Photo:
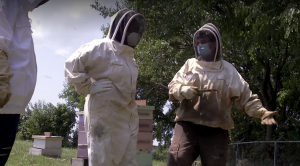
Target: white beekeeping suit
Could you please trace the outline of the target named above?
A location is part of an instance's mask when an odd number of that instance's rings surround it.
[[[0,165],[5,165],[12,149],[17,131],[19,122],[20,114],[24,114],[27,106],[33,95],[37,79],[37,68],[31,27],[28,16],[28,12],[33,10],[49,0],[0,0]]]
[[[31,27],[28,16],[28,12],[33,10],[38,7],[47,2],[49,0],[0,0],[0,114],[23,114],[33,94],[36,82],[37,72],[36,59],[34,51],[34,47]]]
[[[77,92],[86,97],[84,112],[86,117],[85,122],[88,146],[89,166],[136,166],[136,148],[138,128],[138,121],[137,106],[135,102],[136,90],[136,84],[138,73],[138,69],[134,57],[134,48],[139,42],[145,30],[145,21],[142,15],[128,9],[124,9],[113,15],[109,32],[106,39],[94,40],[80,47],[65,63],[65,76],[68,83],[74,85]]]

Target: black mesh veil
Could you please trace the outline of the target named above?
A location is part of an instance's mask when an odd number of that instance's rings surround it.
[[[126,39],[127,35],[133,32],[140,33],[141,35],[139,36],[142,36],[146,29],[146,25],[144,17],[140,14],[134,11],[127,9],[123,9],[118,12],[113,16],[112,16],[110,28],[108,35],[108,39],[109,38],[123,44],[128,45]],[[123,38],[123,43],[122,41]]]

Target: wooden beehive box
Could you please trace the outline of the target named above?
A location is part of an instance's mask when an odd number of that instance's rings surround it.
[[[84,113],[83,111],[78,113],[79,118],[79,122],[78,126],[79,124],[78,137],[78,143],[77,154],[77,158],[82,158],[86,159],[88,158],[87,137],[85,130],[84,121]]]
[[[146,101],[142,102],[139,103],[144,103],[145,105],[138,105],[139,124],[139,129],[137,145],[137,153],[148,153],[152,151],[153,145],[153,134],[152,136],[153,128],[153,114],[154,106],[147,106],[146,103]]]
[[[59,136],[49,136],[37,135],[33,135],[32,137],[34,140],[33,145],[34,146],[30,148],[29,153],[29,154],[34,155],[41,155],[55,157],[60,157],[62,152],[62,142],[63,138]]]

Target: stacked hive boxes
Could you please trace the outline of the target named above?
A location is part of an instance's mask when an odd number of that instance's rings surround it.
[[[87,138],[85,130],[84,121],[84,113],[82,112],[80,112],[78,113],[79,117],[79,123],[78,138],[78,142],[77,157],[80,158],[86,158],[86,159],[88,158],[87,145]]]
[[[146,106],[146,100],[137,100],[139,119],[139,129],[137,147],[137,161],[139,166],[152,166],[152,156],[153,138],[152,133],[153,129],[152,125],[153,121],[153,113],[154,107],[152,106]],[[78,141],[77,158],[73,158],[71,162],[72,162],[72,166],[83,166],[87,165],[88,154],[87,149],[87,139],[85,131],[84,122],[84,115],[83,111],[78,113],[79,117],[79,122]]]
[[[87,143],[87,139],[85,131],[84,120],[84,112],[82,111],[77,113],[79,117],[78,136],[78,143],[77,154],[77,158],[72,158],[71,162],[71,166],[88,166],[88,152]]]
[[[152,136],[153,129],[153,125],[152,127],[153,121],[153,113],[154,107],[152,106],[146,106],[146,100],[138,100],[140,101],[136,101],[138,106],[139,122],[139,129],[137,145],[137,162],[139,166],[152,166],[152,158],[153,140],[153,134]]]

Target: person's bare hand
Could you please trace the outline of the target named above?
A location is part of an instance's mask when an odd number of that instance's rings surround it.
[[[274,118],[275,115],[277,115],[277,112],[275,111],[269,111],[265,112],[264,116],[262,118],[261,124],[264,125],[270,125],[277,124],[277,123]]]

